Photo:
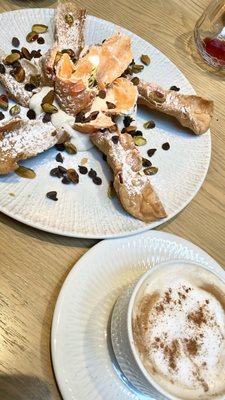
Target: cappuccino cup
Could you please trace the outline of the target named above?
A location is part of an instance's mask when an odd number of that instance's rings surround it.
[[[114,352],[121,369],[127,379],[136,390],[157,400],[169,399],[174,400],[225,400],[225,273],[221,268],[214,272],[209,267],[185,261],[175,261],[156,266],[143,275],[139,281],[132,287],[128,288],[117,301],[114,307],[111,323],[111,335]]]

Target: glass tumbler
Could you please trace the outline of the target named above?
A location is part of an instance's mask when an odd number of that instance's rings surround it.
[[[213,0],[209,5],[200,18],[197,22],[195,27],[194,34],[195,43],[198,51],[202,57],[208,64],[216,69],[221,69],[225,70],[225,0]]]

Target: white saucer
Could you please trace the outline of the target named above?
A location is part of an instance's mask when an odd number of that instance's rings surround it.
[[[126,379],[119,368],[112,350],[110,335],[110,317],[113,306],[125,287],[132,283],[149,268],[159,263],[171,260],[190,260],[207,266],[215,272],[221,267],[206,253],[193,244],[173,235],[161,232],[150,231],[145,233],[130,237],[103,241],[97,244],[83,256],[69,274],[61,290],[56,306],[53,319],[51,344],[53,364],[57,381],[64,400],[129,400],[152,399],[136,392]]]

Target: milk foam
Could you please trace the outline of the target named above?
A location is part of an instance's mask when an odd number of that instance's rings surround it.
[[[225,284],[214,275],[197,266],[181,265],[163,267],[150,276],[149,280],[141,289],[138,294],[133,313],[133,329],[135,341],[144,365],[153,378],[168,392],[182,399],[215,399],[219,393],[225,394],[225,380],[223,379],[225,367],[225,312],[222,298],[225,294]]]

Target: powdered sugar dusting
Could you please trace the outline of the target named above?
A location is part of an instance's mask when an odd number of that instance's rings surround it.
[[[142,192],[143,188],[148,182],[148,176],[144,175],[144,174],[141,170],[137,172],[133,171],[132,166],[133,168],[133,158],[128,156],[131,155],[131,149],[125,150],[119,141],[115,146],[112,141],[111,151],[110,152],[110,156],[114,159],[115,163],[121,166],[121,172],[123,183],[126,188],[129,195],[139,194]],[[112,132],[107,132],[103,134],[108,140],[112,140],[110,139],[118,133]],[[141,157],[138,154],[137,157]]]
[[[86,11],[81,9],[77,9],[72,1],[65,4],[59,3],[55,16],[55,23],[56,37],[59,51],[66,49],[71,49],[75,52],[75,56],[79,56],[80,51],[84,45],[84,38],[83,34],[86,15]],[[67,16],[71,18],[72,23],[71,25],[66,22],[66,18]]]
[[[3,134],[3,139],[0,143],[0,148],[1,162],[7,161],[8,159],[17,158],[19,155],[24,154],[28,157],[35,155],[44,151],[51,147],[57,143],[58,139],[56,135],[54,135],[55,131],[55,127],[50,123],[43,124],[42,120],[36,120],[32,121],[28,120],[26,121],[21,121],[20,126],[10,131]]]
[[[25,90],[25,84],[28,83],[31,75],[36,75],[40,74],[40,64],[38,63],[32,62],[28,60],[23,59],[19,61],[25,72],[25,80],[22,82],[17,82],[15,78],[10,74],[12,67],[4,65],[6,70],[5,74],[0,74],[0,82],[3,86],[9,93],[11,97],[15,98],[18,103],[25,107],[28,107],[29,101],[34,92]],[[5,54],[1,51],[1,55],[0,59],[1,61],[5,58]]]

